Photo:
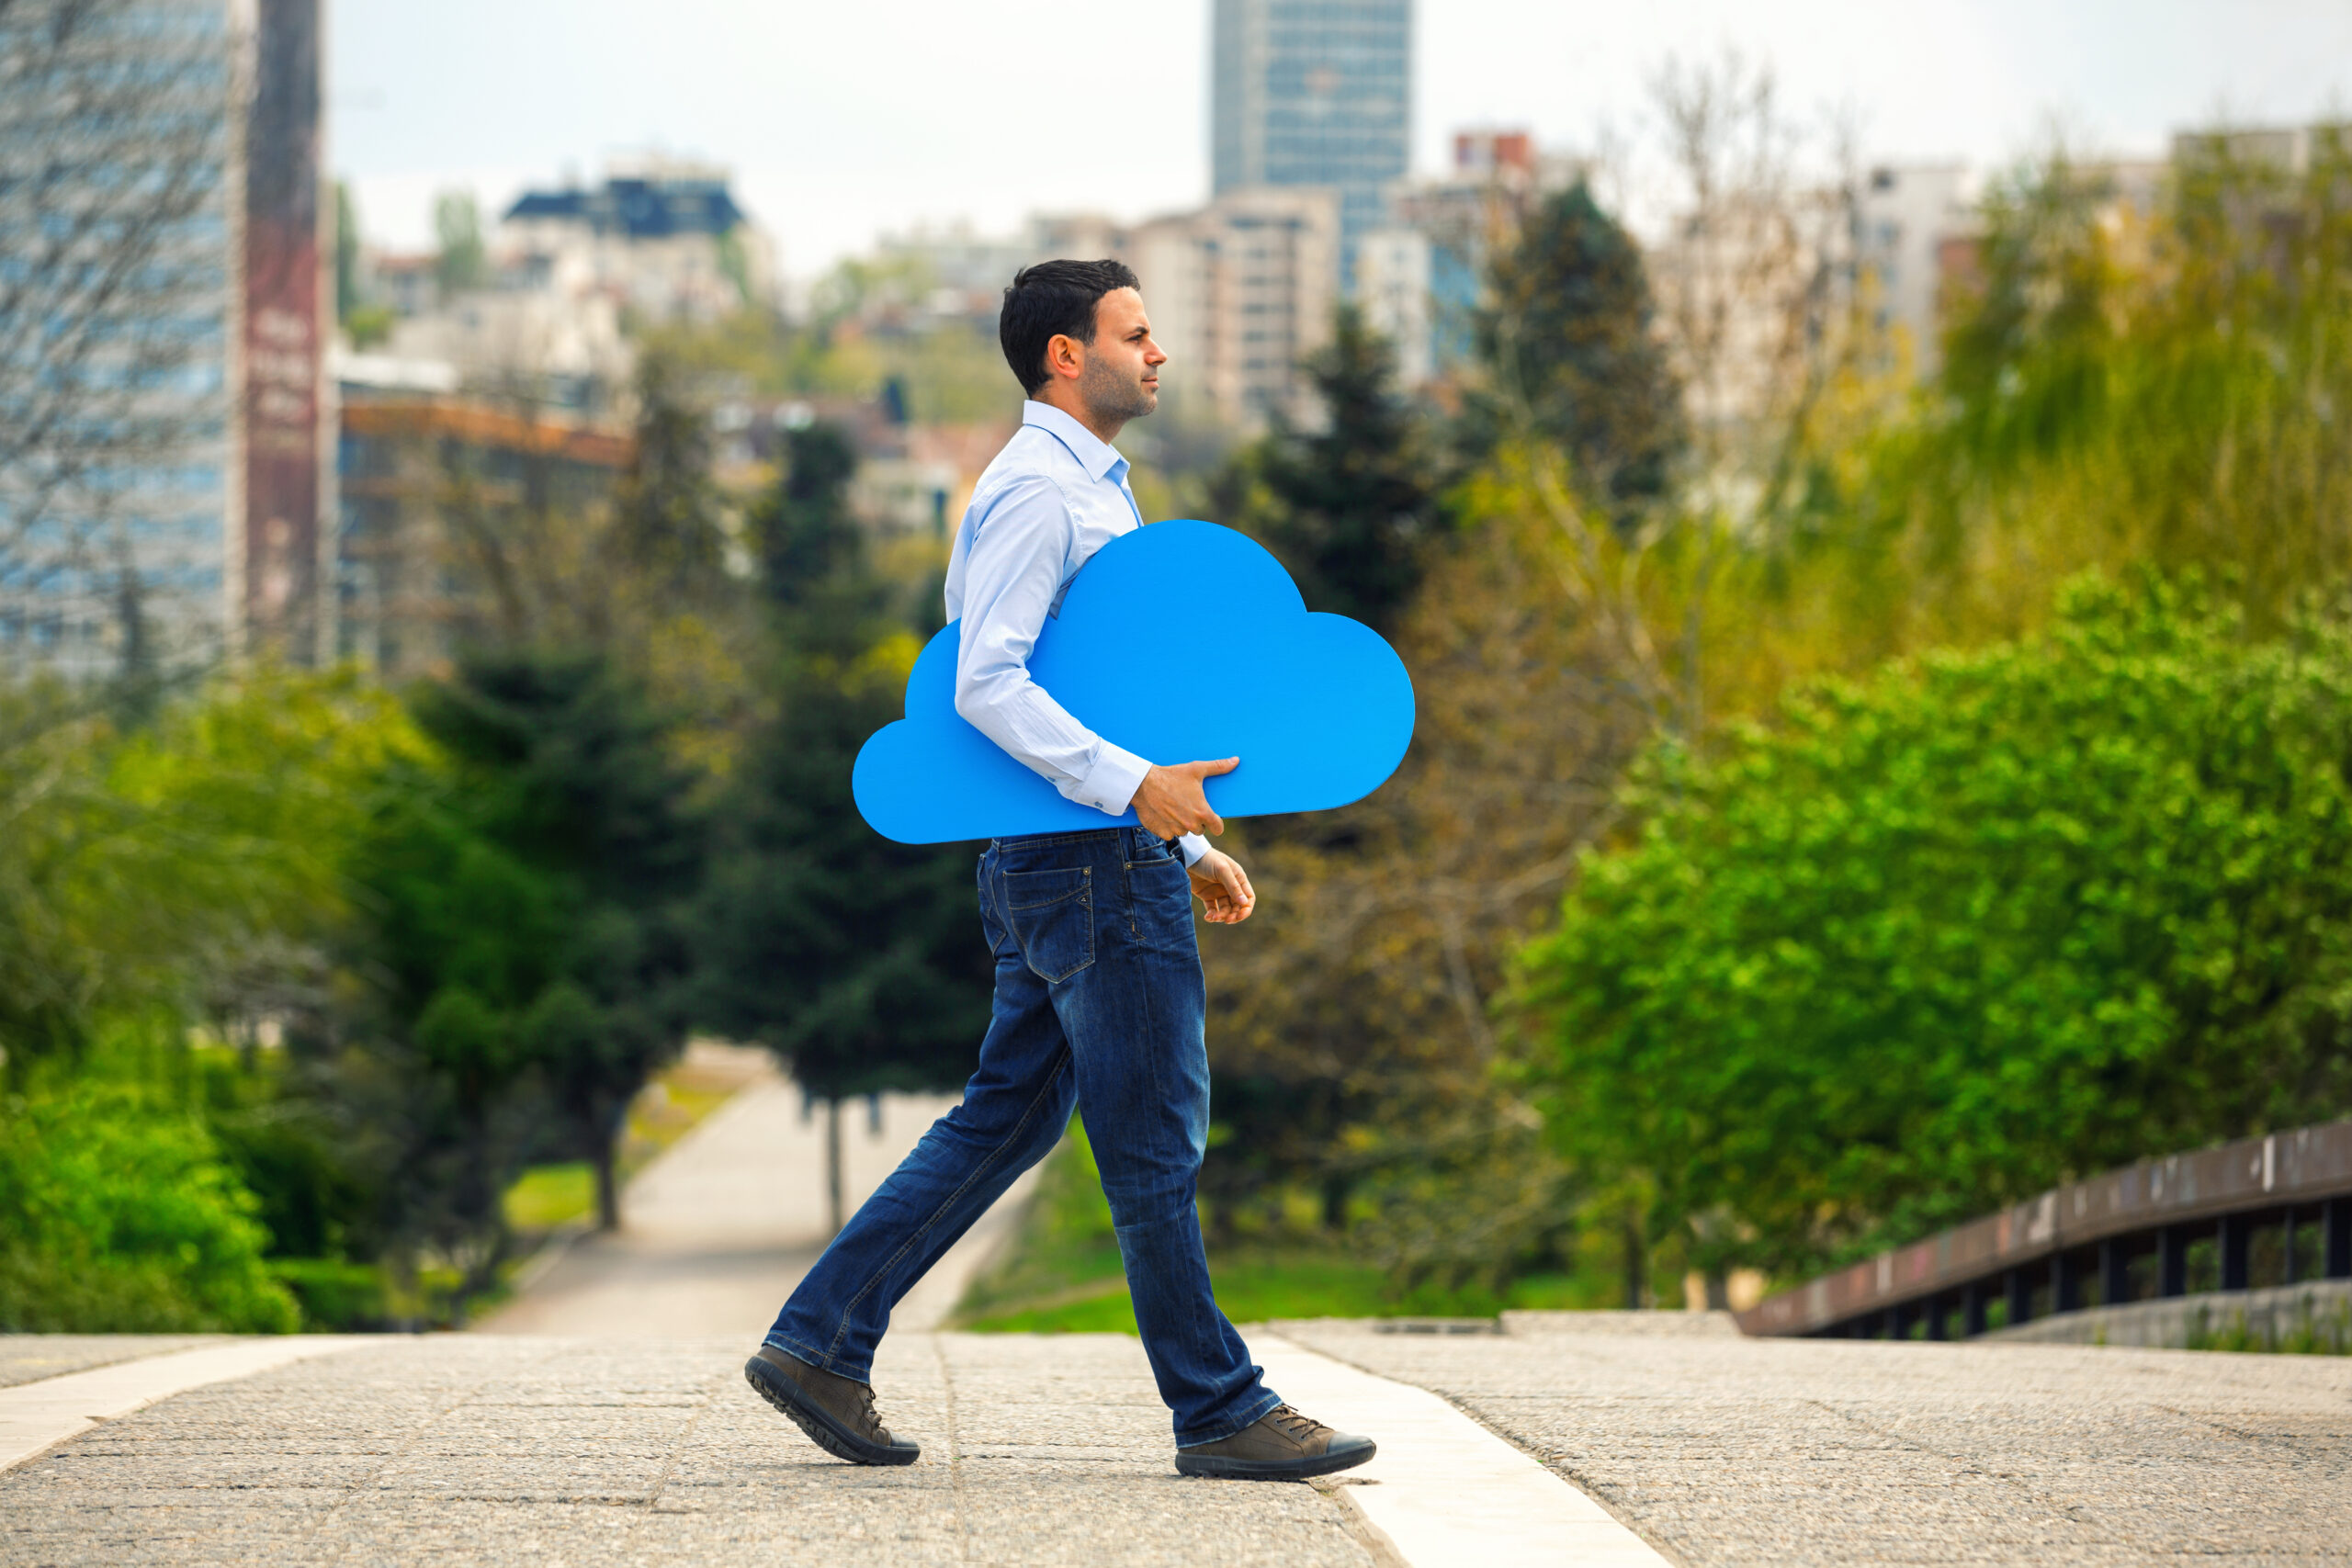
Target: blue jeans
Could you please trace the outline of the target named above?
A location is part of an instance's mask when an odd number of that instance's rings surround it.
[[[1187,874],[1177,850],[1136,828],[993,840],[978,866],[981,919],[996,961],[993,1016],[961,1104],[941,1118],[837,1235],[786,1303],[764,1342],[811,1365],[865,1382],[893,1306],[1021,1173],[1053,1148],[1075,1107],[1083,1114],[1108,1201],[1144,1347],[1182,1447],[1219,1440],[1252,1425],[1280,1403],[1213,1298],[1194,1201],[1208,1123],[1209,1083],[1204,1038],[1205,999]]]

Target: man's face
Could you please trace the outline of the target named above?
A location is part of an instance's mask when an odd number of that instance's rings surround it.
[[[1169,358],[1154,340],[1139,292],[1125,287],[1106,294],[1098,301],[1094,342],[1084,347],[1084,361],[1076,389],[1091,412],[1099,419],[1114,423],[1150,413],[1156,407],[1159,387],[1158,369]]]

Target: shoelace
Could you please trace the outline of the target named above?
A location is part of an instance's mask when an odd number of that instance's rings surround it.
[[[857,1385],[865,1428],[869,1434],[880,1430],[882,1426],[879,1420],[873,1389],[870,1384]]]
[[[1267,1417],[1284,1436],[1303,1445],[1311,1439],[1324,1428],[1321,1423],[1284,1404],[1277,1406]]]

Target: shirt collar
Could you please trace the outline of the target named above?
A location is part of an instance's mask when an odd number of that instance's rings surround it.
[[[1092,479],[1099,481],[1117,469],[1116,477],[1123,478],[1129,465],[1117,449],[1099,439],[1080,423],[1058,408],[1032,399],[1023,402],[1023,425],[1036,426],[1059,439]]]

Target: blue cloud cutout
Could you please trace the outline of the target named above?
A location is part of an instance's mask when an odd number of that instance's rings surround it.
[[[1236,771],[1206,781],[1209,804],[1226,818],[1335,808],[1367,795],[1396,769],[1415,723],[1412,684],[1400,657],[1371,628],[1340,615],[1307,613],[1297,588],[1273,556],[1242,534],[1204,521],[1175,520],[1134,531],[1105,545],[1080,570],[1034,648],[1029,669],[1040,686],[1095,733],[1157,764],[1239,756]],[[854,797],[866,821],[888,839],[922,843],[1095,829],[1136,821],[1071,802],[961,718],[952,702],[961,621],[933,637],[910,672],[904,717],[869,738],[854,767]]]

